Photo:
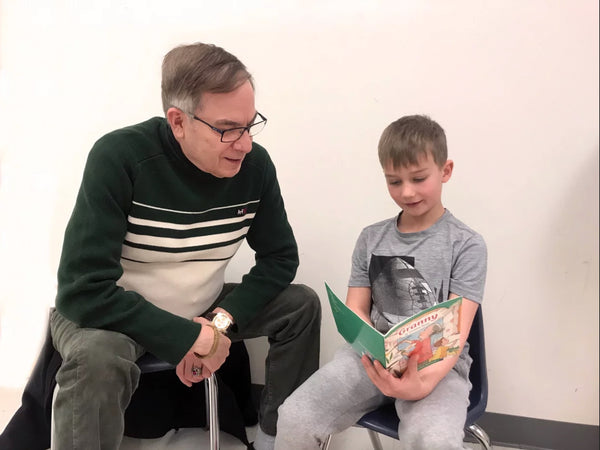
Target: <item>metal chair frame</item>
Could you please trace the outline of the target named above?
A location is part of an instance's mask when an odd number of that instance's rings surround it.
[[[470,346],[470,354],[473,360],[469,375],[472,386],[469,398],[470,402],[467,413],[467,418],[465,424],[465,431],[479,442],[485,450],[492,450],[491,440],[485,431],[475,423],[485,411],[487,404],[488,388],[483,321],[481,305],[478,309],[472,325],[468,339]],[[380,433],[399,440],[398,431],[399,418],[398,418],[393,404],[388,404],[366,414],[355,424],[367,429],[374,450],[383,450],[379,435]],[[321,445],[321,450],[328,450],[332,438],[330,434]]]
[[[208,429],[210,438],[209,450],[220,450],[220,444],[219,440],[220,434],[218,411],[218,387],[217,378],[213,372],[209,378],[205,379],[206,409],[207,424],[205,429]],[[145,353],[137,362],[142,373],[146,373],[157,372],[174,369],[176,367],[160,359],[149,353]]]

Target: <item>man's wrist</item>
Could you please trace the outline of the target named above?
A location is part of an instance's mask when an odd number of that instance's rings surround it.
[[[205,314],[205,318],[211,321],[212,326],[217,330],[223,334],[226,334],[233,322],[230,316],[224,312],[220,311],[214,312],[215,311]]]
[[[200,354],[194,351],[194,355],[200,359],[204,358],[208,358],[215,354],[217,349],[220,337],[220,334],[212,323],[203,325],[203,330],[205,326],[207,329],[211,329],[213,335],[213,339],[212,344],[208,352],[204,354]]]

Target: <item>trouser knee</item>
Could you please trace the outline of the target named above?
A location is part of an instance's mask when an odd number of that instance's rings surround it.
[[[127,395],[131,395],[137,386],[141,372],[135,361],[137,357],[135,347],[119,333],[101,330],[85,330],[84,335],[80,337],[78,345],[73,345],[63,361],[65,375],[72,379],[68,380],[82,385],[94,392],[121,392]],[[61,369],[57,377],[57,381],[61,381]],[[73,380],[73,368],[77,376]]]
[[[448,427],[438,426],[423,427],[419,426],[407,426],[400,422],[398,433],[403,444],[400,448],[408,450],[455,450],[464,448],[463,444],[464,432],[460,429],[452,429]]]
[[[309,434],[311,430],[315,430],[311,422],[312,416],[307,408],[298,408],[298,405],[288,397],[278,408],[277,430],[288,434],[295,434],[300,436]]]
[[[291,284],[284,292],[287,302],[289,302],[299,319],[308,322],[313,322],[318,321],[320,324],[321,314],[321,303],[318,295],[313,289],[303,284]]]
[[[320,446],[329,433],[325,425],[330,420],[324,420],[320,414],[318,408],[309,406],[300,399],[293,399],[291,402],[289,397],[278,409],[277,435],[277,443],[276,448],[288,449],[289,448],[316,448]]]
[[[93,352],[79,358],[79,369],[82,376],[82,380],[94,390],[100,390],[104,389],[108,390],[123,389],[127,392],[133,393],[138,383],[140,375],[140,368],[132,361],[127,360],[114,355],[101,355],[101,352]]]

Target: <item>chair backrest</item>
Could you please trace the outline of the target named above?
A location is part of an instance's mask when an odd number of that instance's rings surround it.
[[[473,322],[468,339],[470,350],[469,352],[473,360],[470,370],[469,377],[472,384],[472,388],[469,396],[470,402],[467,415],[466,426],[474,423],[485,411],[487,405],[488,395],[488,386],[484,331],[482,308],[480,304]]]

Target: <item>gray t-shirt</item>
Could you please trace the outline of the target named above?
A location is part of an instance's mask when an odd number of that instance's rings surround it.
[[[457,219],[447,209],[440,219],[428,229],[414,233],[402,233],[396,228],[397,217],[378,222],[363,229],[357,241],[352,258],[352,266],[349,287],[370,287],[372,299],[371,318],[375,327],[381,332],[386,333],[391,326],[435,304],[448,299],[450,292],[478,303],[482,303],[487,267],[487,248],[482,236]]]

